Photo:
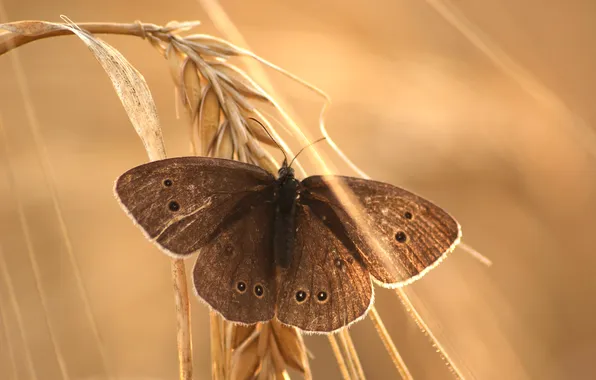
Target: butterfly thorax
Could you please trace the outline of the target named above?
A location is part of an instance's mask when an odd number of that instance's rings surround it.
[[[276,207],[274,229],[274,250],[275,260],[278,265],[283,268],[288,268],[292,260],[292,255],[295,238],[295,225],[296,203],[298,197],[299,181],[295,178],[293,169],[284,164],[279,171],[279,176],[276,182],[275,201]]]

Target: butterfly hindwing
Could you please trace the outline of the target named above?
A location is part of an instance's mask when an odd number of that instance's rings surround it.
[[[296,231],[294,249],[290,266],[281,272],[280,285],[277,301],[277,317],[282,323],[294,326],[308,332],[331,332],[347,325],[365,315],[372,301],[373,291],[370,275],[355,252],[351,251],[327,228],[322,220],[318,218],[308,206],[298,204],[296,211]]]
[[[267,191],[244,199],[234,213],[224,221],[224,226],[214,239],[201,248],[194,269],[194,285],[198,296],[228,320],[249,324],[272,319],[275,313],[276,289],[272,234],[274,210],[274,204],[269,201]]]
[[[129,215],[143,229],[150,239],[167,252],[176,255],[187,255],[195,252],[209,240],[224,218],[234,210],[238,202],[250,191],[272,184],[275,179],[271,174],[256,166],[229,160],[201,157],[180,157],[151,162],[131,169],[117,179],[115,189],[116,195]]]
[[[357,246],[371,275],[384,286],[398,286],[418,278],[442,259],[446,253],[450,252],[460,240],[461,234],[459,224],[446,212],[432,203],[414,194],[402,189],[385,183],[357,178],[338,176],[311,176],[302,181],[302,185],[305,190],[304,202],[308,202],[309,196],[315,202],[327,203],[333,211],[335,217],[341,221],[341,226],[331,226],[332,231],[344,230],[353,244]],[[352,209],[349,205],[356,205]]]

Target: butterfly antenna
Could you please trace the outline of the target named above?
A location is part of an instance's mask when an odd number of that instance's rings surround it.
[[[326,137],[322,137],[302,148],[294,157],[288,166],[291,167],[291,166],[294,161],[305,149],[310,147],[315,144],[324,140],[326,140]]]
[[[277,146],[280,150],[284,156],[286,163],[287,161],[287,156],[284,150],[273,137],[264,125],[258,120],[254,118],[250,117],[249,119],[254,121],[258,123],[264,130],[271,139]]]

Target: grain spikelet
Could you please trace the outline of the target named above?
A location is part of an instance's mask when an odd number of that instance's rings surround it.
[[[176,50],[169,48],[164,53],[169,65],[171,76],[174,81],[177,88],[181,86],[182,81],[180,69],[183,65],[185,58],[185,56]]]
[[[302,373],[309,373],[308,362],[304,348],[304,343],[301,336],[296,329],[285,326],[276,321],[272,321],[271,324],[273,333],[271,337],[275,339],[276,348],[277,347],[282,358],[286,365]]]
[[[196,64],[191,59],[186,59],[182,67],[182,80],[183,86],[179,87],[184,89],[183,98],[188,109],[193,112],[191,114],[191,119],[193,122],[201,100],[201,85]]]
[[[207,155],[209,151],[209,148],[212,144],[213,139],[217,133],[220,125],[220,114],[221,112],[218,98],[213,89],[209,84],[204,90],[200,105],[198,119],[198,136],[200,147],[199,154],[203,155]]]
[[[220,62],[218,61],[211,64],[214,69],[217,70],[217,75],[232,88],[244,96],[265,102],[269,101],[267,97],[246,74],[236,67],[226,62]]]

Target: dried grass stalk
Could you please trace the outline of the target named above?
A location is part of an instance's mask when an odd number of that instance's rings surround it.
[[[19,333],[22,341],[25,360],[30,379],[35,380],[39,378],[36,372],[26,334],[26,330],[23,322],[23,318],[17,299],[15,290],[12,282],[10,273],[7,267],[2,248],[0,246],[0,272],[4,280],[5,285],[9,295],[9,300],[16,318]],[[2,315],[4,322],[4,312]]]
[[[188,288],[185,268],[185,264],[183,260],[171,260],[171,268],[174,291],[176,312],[177,330],[177,343],[179,359],[179,379],[192,379],[193,375],[192,356],[192,348],[190,318],[190,310]]]
[[[329,334],[328,338],[331,347],[334,354],[343,379],[346,380],[350,380],[353,378],[349,371],[344,358],[344,355],[341,350],[337,341],[335,334]]]
[[[373,305],[369,312],[370,318],[374,325],[377,330],[378,334],[382,341],[402,379],[407,380],[411,380],[413,378],[397,349],[384,325],[384,324],[375,307]]]
[[[359,358],[357,353],[353,342],[348,329],[344,329],[338,333],[341,342],[347,357],[350,363],[350,367],[355,374],[357,379],[365,380],[366,378]]]
[[[10,340],[9,329],[7,318],[6,307],[3,303],[2,299],[0,297],[0,324],[2,325],[3,337],[5,342],[6,351],[8,351],[8,359],[11,365],[11,379],[17,380],[18,374],[16,359],[11,339]],[[7,272],[4,261],[2,250],[0,246],[0,273],[3,273],[3,276]],[[28,345],[26,345],[27,349],[28,351]]]
[[[437,338],[432,332],[410,300],[403,288],[397,288],[396,293],[406,309],[421,330],[430,340],[437,352],[441,357],[454,377],[458,379],[462,379],[464,378],[461,372]]]

